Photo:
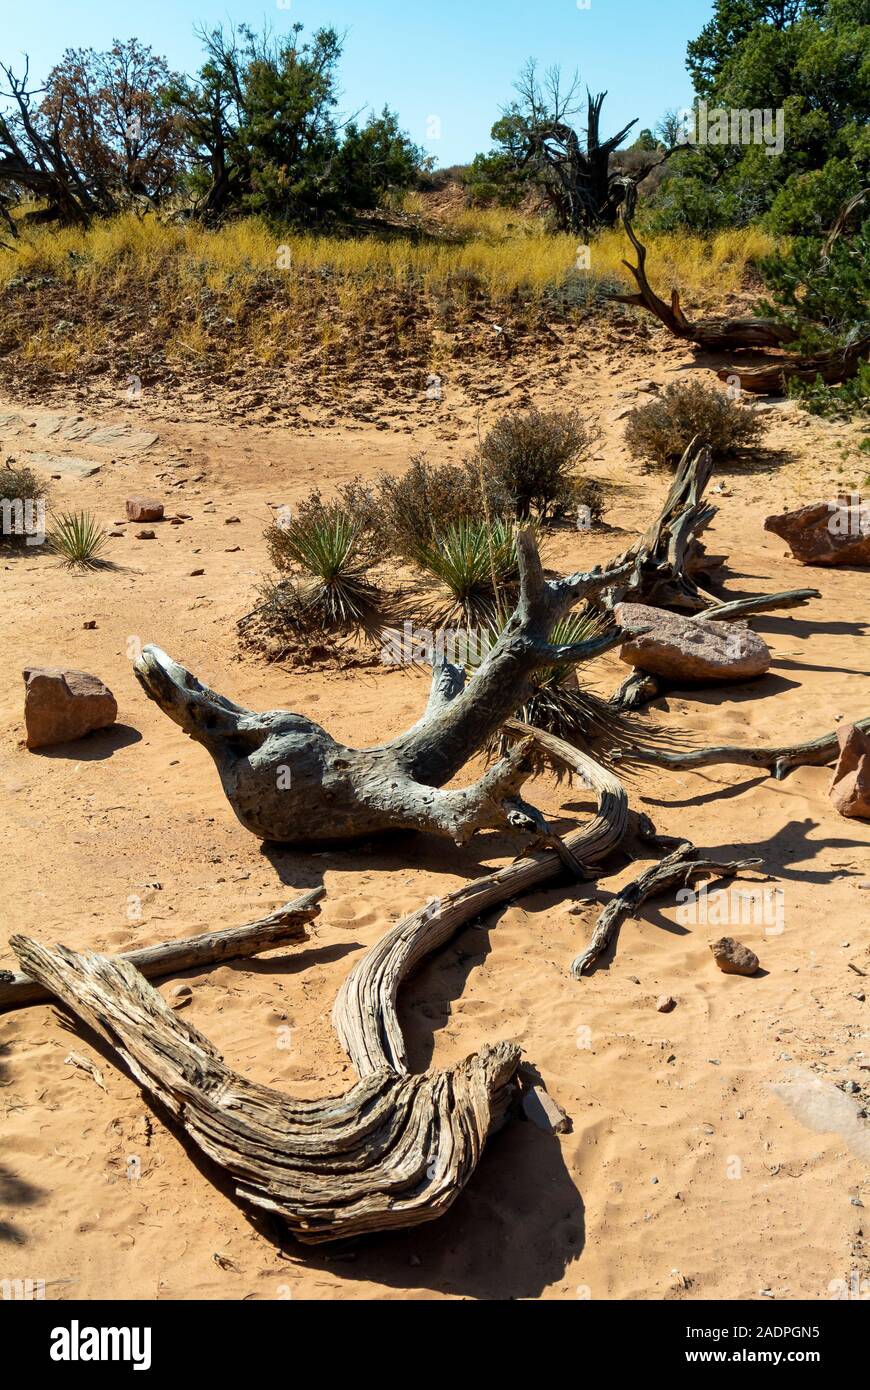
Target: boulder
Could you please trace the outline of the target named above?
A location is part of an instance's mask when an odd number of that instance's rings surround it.
[[[804,565],[827,566],[870,566],[870,501],[863,500],[857,495],[839,497],[836,503],[820,502],[784,514],[767,517],[764,529],[777,535],[787,542],[795,559]]]
[[[27,747],[33,749],[75,740],[91,732],[112,726],[117,718],[117,702],[109,689],[97,677],[80,671],[52,668],[31,667],[24,670],[25,690],[25,718]]]
[[[870,738],[853,724],[838,731],[840,753],[830,793],[834,806],[841,815],[848,818],[870,819]]]
[[[752,976],[758,971],[760,963],[755,953],[734,938],[726,937],[712,943],[710,947],[717,965],[723,973],[746,976]]]
[[[771,654],[764,640],[744,624],[697,619],[639,604],[623,603],[616,606],[615,615],[618,623],[630,636],[620,649],[620,657],[626,664],[676,682],[742,681],[763,675],[771,665]]]
[[[156,499],[141,497],[133,497],[126,500],[126,516],[129,521],[142,523],[147,522],[158,522],[164,519],[164,504]]]

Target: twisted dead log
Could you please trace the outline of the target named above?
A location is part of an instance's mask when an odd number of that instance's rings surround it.
[[[618,749],[611,754],[613,762],[651,764],[677,771],[681,771],[716,765],[738,765],[770,770],[776,780],[783,780],[792,768],[800,766],[825,766],[835,761],[839,753],[837,733],[833,732],[803,743],[773,747],[749,748],[738,745],[714,746],[682,752],[671,752],[658,748]],[[855,721],[855,726],[864,733],[870,733],[870,718]]]
[[[870,334],[845,348],[806,357],[781,357],[753,367],[731,366],[718,371],[716,376],[725,381],[739,380],[741,389],[756,394],[785,395],[792,380],[812,384],[820,377],[826,385],[836,385],[852,379],[858,372],[861,363],[870,357]]]
[[[282,711],[255,714],[206,688],[156,647],[146,646],[134,669],[141,686],[166,714],[211,754],[232,807],[244,827],[266,841],[303,844],[350,839],[392,829],[423,830],[464,843],[482,828],[506,828],[538,816],[517,794],[534,769],[533,745],[521,742],[468,788],[441,790],[529,696],[537,669],[581,662],[616,645],[622,638],[613,628],[582,644],[559,646],[548,640],[559,619],[577,603],[617,584],[634,567],[631,561],[546,582],[532,532],[523,530],[516,539],[520,566],[520,595],[517,609],[469,683],[463,669],[436,659],[430,698],[423,719],[391,742],[363,751],[342,746],[306,716]]]
[[[555,877],[563,867],[558,854],[554,852],[524,859],[460,888],[400,921],[371,948],[350,974],[338,995],[332,1019],[340,1040],[360,1077],[387,1065],[401,1072],[408,1071],[405,1045],[395,1008],[399,987],[423,957],[440,947],[465,923]],[[544,752],[566,764],[595,791],[598,801],[597,815],[588,825],[565,837],[565,843],[587,872],[622,843],[628,827],[627,793],[618,778],[586,755],[556,737],[514,720],[508,722],[509,732],[534,740]]]
[[[151,1097],[166,1107],[205,1155],[233,1179],[238,1197],[281,1215],[300,1242],[312,1244],[426,1222],[446,1212],[474,1171],[488,1134],[503,1122],[513,1095],[520,1048],[507,1042],[488,1047],[454,1067],[409,1076],[405,1047],[395,1010],[398,987],[416,965],[467,921],[561,872],[561,855],[551,852],[525,859],[465,887],[401,921],[360,960],[337,1000],[333,1021],[361,1081],[343,1096],[323,1101],[295,1101],[232,1072],[205,1037],[170,1009],[129,960],[46,948],[20,935],[10,942],[27,974],[103,1037]],[[599,811],[589,824],[566,839],[584,870],[621,844],[627,830],[627,798],[619,779],[560,739],[514,723],[511,731],[571,765],[596,791]]]
[[[570,973],[578,980],[587,972],[613,939],[623,921],[634,916],[645,901],[681,883],[686,886],[699,874],[710,872],[722,877],[730,877],[746,869],[758,867],[763,861],[754,859],[722,863],[699,855],[698,850],[687,841],[615,894],[600,915],[588,945],[573,961]]]
[[[780,347],[794,341],[797,335],[788,325],[750,315],[723,319],[702,318],[693,322],[687,319],[681,308],[679,290],[672,288],[669,305],[652,290],[646,275],[647,249],[636,235],[631,221],[636,203],[636,193],[628,190],[622,212],[622,223],[636,253],[637,265],[623,259],[639,290],[632,294],[612,294],[607,297],[619,302],[645,308],[660,320],[675,336],[694,343],[703,350],[714,352],[744,348]]]
[[[147,1093],[173,1115],[199,1149],[233,1180],[238,1197],[281,1216],[301,1243],[313,1244],[432,1221],[450,1206],[476,1167],[488,1133],[504,1120],[521,1049],[507,1042],[486,1049],[451,1068],[408,1077],[385,1067],[368,1075],[344,1095],[328,1100],[293,1100],[272,1089],[250,1082],[227,1067],[209,1040],[174,1012],[129,961],[59,948],[51,950],[19,935],[10,941],[23,969],[98,1033],[126,1065]]]
[[[307,940],[306,924],[320,915],[319,903],[326,894],[322,887],[310,891],[264,918],[240,927],[210,931],[197,936],[122,953],[119,958],[130,963],[148,979],[156,979],[227,960],[248,958],[280,946]],[[20,973],[0,970],[0,1009],[46,1001],[51,995],[33,980]]]

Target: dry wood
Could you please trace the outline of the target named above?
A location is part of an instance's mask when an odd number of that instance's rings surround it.
[[[681,308],[678,289],[671,289],[670,305],[661,300],[648,283],[645,269],[647,250],[636,235],[631,222],[636,202],[636,190],[628,189],[622,212],[623,225],[637,256],[637,266],[623,260],[638,286],[638,292],[631,294],[615,294],[608,297],[616,301],[645,308],[659,319],[675,336],[695,343],[704,350],[719,351],[742,348],[778,347],[793,341],[797,334],[787,326],[772,320],[749,316],[726,319],[700,319],[693,322],[687,319]]]
[[[717,371],[718,378],[725,380],[738,379],[742,390],[757,394],[785,395],[790,381],[795,380],[813,384],[819,376],[828,385],[835,385],[851,379],[856,375],[862,362],[870,356],[870,334],[845,348],[807,357],[779,357],[757,366],[747,367],[736,365]]]
[[[169,1109],[200,1149],[235,1181],[238,1196],[281,1215],[302,1242],[315,1243],[429,1221],[447,1210],[474,1171],[489,1132],[502,1123],[513,1095],[520,1048],[507,1042],[487,1047],[453,1068],[409,1076],[404,1043],[394,1007],[400,985],[414,967],[469,919],[559,874],[564,862],[559,853],[552,851],[525,859],[465,887],[398,923],[359,963],[337,999],[334,1017],[339,1036],[362,1080],[343,1096],[321,1101],[295,1101],[231,1072],[206,1038],[172,1011],[129,960],[45,948],[26,938],[14,937],[11,943],[26,973],[99,1032],[149,1094]],[[619,779],[561,740],[511,721],[511,733],[566,763],[596,791],[598,812],[588,825],[565,839],[575,863],[590,866],[620,844],[627,830],[627,798]]]
[[[714,746],[682,752],[670,752],[659,748],[621,749],[611,754],[613,761],[652,764],[679,771],[708,766],[728,764],[770,769],[777,780],[782,780],[792,768],[800,766],[825,766],[836,760],[839,750],[837,731],[806,742],[776,747],[749,748],[737,745]],[[870,718],[853,722],[863,733],[870,733]]]
[[[225,960],[250,957],[280,946],[309,939],[305,924],[315,919],[320,913],[319,903],[325,894],[324,888],[316,888],[259,921],[235,928],[218,929],[193,937],[125,952],[118,958],[128,961],[148,979],[160,978]],[[0,969],[0,1009],[46,1001],[52,995],[33,980],[22,974]]]
[[[392,829],[416,829],[445,836],[462,845],[482,828],[505,828],[517,824],[517,792],[535,768],[530,745],[519,745],[468,788],[441,790],[529,696],[538,669],[581,662],[617,644],[622,636],[611,626],[600,635],[577,645],[553,645],[548,638],[562,616],[578,603],[618,584],[634,567],[633,560],[551,581],[545,580],[533,532],[519,532],[520,594],[517,608],[471,681],[466,682],[464,669],[436,659],[429,703],[421,721],[387,744],[359,751],[342,745],[306,716],[282,711],[255,714],[212,692],[156,647],[146,647],[134,670],[146,693],[192,738],[203,745],[214,759],[229,801],[243,826],[266,841],[307,844],[352,839]]]
[[[559,875],[563,864],[555,851],[523,859],[460,888],[400,921],[366,953],[343,985],[332,1013],[335,1028],[360,1077],[387,1066],[403,1072],[407,1070],[405,1047],[395,1008],[399,987],[423,957],[443,945],[463,924]],[[507,731],[536,742],[543,751],[567,765],[594,790],[598,800],[598,813],[588,825],[565,837],[565,844],[584,867],[596,864],[622,843],[628,827],[628,806],[625,790],[618,778],[565,741],[511,719]]]
[[[731,876],[743,870],[759,866],[763,862],[757,858],[723,864],[700,855],[695,847],[687,842],[616,893],[599,916],[588,946],[575,959],[571,968],[572,975],[579,980],[611,942],[623,921],[634,916],[644,902],[680,883],[686,885],[699,874],[710,872],[723,877]]]

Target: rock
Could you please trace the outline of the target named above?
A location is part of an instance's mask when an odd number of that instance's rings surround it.
[[[138,540],[152,540],[156,538],[155,531],[148,529],[143,529],[136,532],[134,537]]]
[[[787,541],[796,560],[805,565],[826,566],[850,565],[870,566],[870,501],[863,501],[856,493],[849,497],[839,497],[836,504],[825,502],[815,503],[794,511],[769,517],[765,520],[765,529]]]
[[[712,943],[710,947],[717,965],[723,973],[747,976],[753,976],[759,969],[759,961],[755,953],[733,938],[726,937]]]
[[[25,718],[27,747],[31,749],[50,746],[78,739],[91,732],[112,726],[117,718],[118,707],[114,695],[97,677],[80,671],[55,668],[29,667],[22,672],[25,682]]]
[[[240,518],[237,516],[231,516],[225,519],[225,524],[228,525],[236,524],[240,524]]]
[[[840,753],[830,791],[832,802],[839,813],[846,818],[870,819],[870,738],[853,724],[838,730]]]
[[[657,1011],[661,1013],[671,1013],[677,1006],[677,1001],[671,996],[660,996],[656,1004]]]
[[[83,630],[94,630],[97,628],[97,624],[95,620],[88,620],[83,623]]]
[[[191,571],[189,577],[199,577],[205,575],[205,570],[202,568],[198,568]]]
[[[619,651],[622,661],[631,666],[676,681],[742,681],[763,675],[771,665],[771,653],[765,642],[744,624],[700,620],[639,604],[621,603],[615,609],[616,620],[630,636]]]
[[[126,500],[126,513],[128,521],[137,522],[158,522],[164,519],[164,504],[158,500],[141,497],[133,497]]]
[[[547,1133],[567,1132],[570,1128],[570,1121],[566,1113],[540,1084],[535,1084],[526,1091],[523,1097],[523,1110],[527,1118]]]

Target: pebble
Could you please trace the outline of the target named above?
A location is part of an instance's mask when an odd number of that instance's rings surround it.
[[[657,1011],[661,1013],[671,1013],[677,1006],[677,1000],[671,996],[666,996],[662,995],[657,1001],[656,1006]]]
[[[189,577],[199,577],[205,575],[205,570],[202,568],[191,570]]]
[[[152,540],[156,538],[156,535],[154,531],[149,529],[144,529],[135,533],[135,538],[138,540]]]

